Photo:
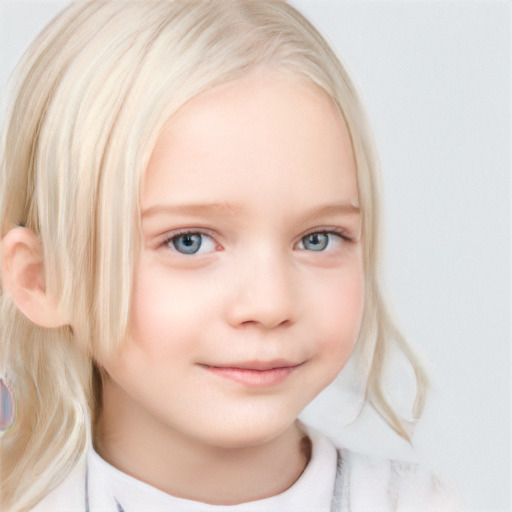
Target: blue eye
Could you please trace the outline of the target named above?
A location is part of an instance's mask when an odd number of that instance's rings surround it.
[[[205,253],[215,251],[215,243],[211,237],[202,233],[191,233],[182,233],[171,237],[167,242],[168,246],[172,245],[177,252],[187,255],[194,255],[200,253]]]
[[[307,235],[302,238],[299,244],[299,249],[304,250],[321,252],[319,251],[325,251],[328,247],[334,243],[338,242],[340,238],[342,238],[340,234],[329,232],[314,232]]]

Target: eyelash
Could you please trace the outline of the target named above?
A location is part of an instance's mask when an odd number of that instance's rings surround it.
[[[301,240],[313,234],[332,234],[336,235],[346,242],[350,242],[354,239],[350,236],[349,236],[346,230],[339,228],[332,227],[332,228],[319,229],[315,229],[301,236],[300,239]]]
[[[345,242],[352,242],[353,238],[348,235],[346,231],[340,228],[328,228],[324,229],[316,229],[308,232],[301,236],[298,242],[294,246],[304,241],[308,237],[312,235],[335,235]],[[175,240],[181,236],[191,235],[200,235],[208,238],[215,242],[215,240],[212,235],[204,231],[187,229],[182,231],[175,232],[165,238],[160,245],[162,247],[166,247],[170,249]],[[194,257],[197,253],[189,253],[191,254],[182,253],[175,248],[172,251],[188,257]],[[301,250],[307,250],[306,248]],[[323,252],[322,250],[317,252]]]
[[[171,249],[171,245],[173,245],[175,240],[181,237],[188,235],[190,236],[195,235],[200,235],[204,237],[207,237],[213,241],[217,245],[213,236],[208,233],[204,231],[198,230],[192,230],[188,229],[182,231],[174,232],[166,237],[161,243],[161,247],[166,247],[172,250],[177,253],[188,257],[192,257],[196,256],[196,253],[189,253],[191,254],[182,253],[175,248]]]

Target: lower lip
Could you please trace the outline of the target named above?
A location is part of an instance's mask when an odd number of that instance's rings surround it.
[[[218,376],[250,387],[259,388],[275,386],[286,380],[299,366],[273,368],[266,370],[259,370],[238,368],[205,366],[208,371]]]

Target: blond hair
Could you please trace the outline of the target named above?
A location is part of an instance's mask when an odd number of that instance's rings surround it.
[[[139,247],[140,232],[139,195],[150,155],[163,126],[184,103],[201,92],[266,65],[322,88],[337,106],[348,127],[354,153],[363,225],[363,247],[366,284],[363,322],[355,354],[366,385],[366,398],[396,433],[409,440],[409,426],[385,391],[384,371],[391,349],[398,348],[412,365],[417,383],[414,416],[419,417],[425,400],[425,374],[416,356],[393,323],[382,296],[379,266],[381,249],[378,164],[372,137],[354,85],[330,47],[312,25],[286,2],[278,0],[148,0],[140,1],[91,1],[74,3],[53,20],[30,47],[17,70],[18,81],[2,138],[0,223],[2,236],[19,223],[38,233],[44,252],[46,282],[69,313],[74,328],[44,329],[33,324],[20,313],[6,293],[1,295],[0,371],[11,383],[19,402],[17,425],[2,438],[0,476],[3,510],[26,510],[36,503],[80,461],[91,442],[91,423],[97,404],[94,358],[101,359],[117,347],[126,333],[132,283],[132,270]]]

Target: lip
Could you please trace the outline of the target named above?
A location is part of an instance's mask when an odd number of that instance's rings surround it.
[[[257,361],[251,361],[249,362],[240,362],[224,365],[200,365],[208,371],[216,376],[242,384],[248,387],[256,388],[260,388],[276,386],[283,382],[304,363],[297,364],[284,361],[271,361],[267,362]]]

